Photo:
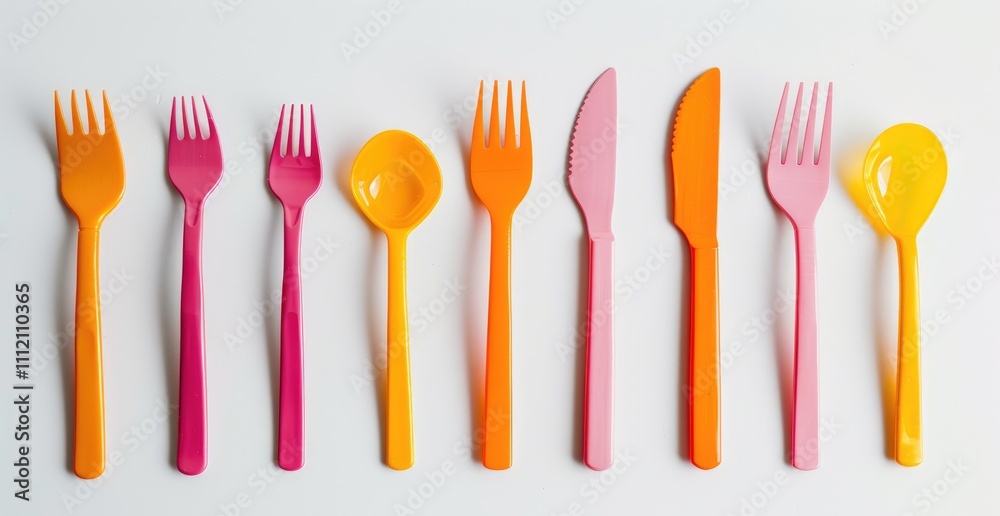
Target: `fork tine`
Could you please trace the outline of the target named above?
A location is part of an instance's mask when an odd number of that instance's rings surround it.
[[[197,109],[197,105],[194,96],[190,96],[190,100],[192,107],[193,127],[197,134],[197,138],[202,140],[206,139],[205,134],[205,130],[203,127],[203,123],[198,114]]]
[[[186,110],[186,103],[183,95],[180,100],[182,111],[183,130],[182,139],[194,138],[192,134],[189,130],[188,122],[188,118]]]
[[[170,121],[169,130],[169,141],[172,142],[177,139],[176,122],[176,112],[177,98],[173,97],[172,101]]]
[[[57,137],[64,137],[68,135],[66,125],[61,106],[58,91],[54,91],[55,112],[57,135]]]
[[[297,156],[305,156],[304,131],[304,117],[305,119],[304,105],[300,103],[299,118],[299,133]]]
[[[791,124],[784,158],[781,163],[786,164],[790,158],[793,164],[798,162],[798,134],[800,113],[802,100],[803,86],[801,82],[798,89],[793,114],[792,112]]]
[[[483,96],[484,82],[480,80],[480,85],[477,104],[474,119],[471,148],[483,148],[485,144],[485,141],[483,133]]]
[[[813,86],[811,99],[804,138],[802,154],[799,164],[805,163],[810,164],[815,164],[814,147],[814,139],[816,112],[818,96],[819,83],[817,81]]]
[[[828,169],[830,161],[831,133],[832,108],[833,98],[833,84],[829,83],[824,116],[819,152],[816,164],[824,166]]]
[[[309,157],[318,162],[319,160],[319,151],[316,127],[316,120],[314,110],[314,106],[310,105],[311,134],[310,143],[310,148]]]
[[[104,115],[104,135],[108,136],[117,141],[117,134],[111,107],[111,105],[108,99],[106,90],[102,90],[102,94]]]
[[[293,156],[293,134],[294,130],[295,110],[294,104],[290,104],[290,111],[289,115],[286,141],[287,145],[284,151],[284,157]]]
[[[503,147],[506,148],[516,148],[516,138],[514,118],[513,98],[512,89],[512,81],[508,81],[507,88],[507,94],[505,124],[505,133]]]
[[[79,111],[75,90],[71,90],[71,110],[72,122],[73,126],[72,133],[74,135],[79,135],[82,131],[82,121],[80,116]]]
[[[520,142],[519,148],[531,149],[531,136],[528,112],[528,107],[526,95],[526,86],[524,81],[522,81],[521,102]]]
[[[89,94],[89,90],[85,90],[85,100],[88,113],[88,134],[93,134],[100,135],[102,134],[99,129],[96,117],[96,113],[93,106],[91,97]]]
[[[209,132],[209,136],[208,138],[210,141],[217,140],[216,128],[214,123],[214,119],[210,110],[207,100],[203,94],[202,99],[204,108]]]
[[[271,159],[272,161],[281,156],[281,147],[282,141],[281,137],[285,113],[285,105],[282,105],[278,123],[276,130],[274,142],[272,148]]]
[[[768,164],[776,164],[781,162],[780,154],[782,146],[782,128],[784,121],[788,93],[790,84],[786,82],[780,102],[772,135],[768,160]]]
[[[498,103],[498,81],[494,81],[492,100],[491,113],[489,125],[489,132],[487,146],[488,147],[500,148],[500,142],[499,116]]]

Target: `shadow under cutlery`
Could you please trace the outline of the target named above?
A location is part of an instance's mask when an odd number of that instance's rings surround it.
[[[180,302],[179,297],[180,277],[170,272],[175,269],[167,267],[160,276],[158,285],[159,315],[161,347],[167,396],[168,407],[176,407],[179,401],[179,346]],[[182,234],[184,222],[184,203],[170,179],[165,154],[164,161],[163,187],[170,193],[171,198],[170,209],[160,241],[162,246],[159,255],[180,261],[182,254]],[[172,468],[176,466],[178,434],[178,423],[179,411],[170,418],[168,455],[167,460]],[[169,133],[161,127],[163,141],[169,146]]]
[[[690,460],[689,444],[690,440],[689,415],[690,398],[689,381],[691,294],[692,282],[690,256],[690,250],[687,259],[680,260],[681,268],[681,281],[682,287],[679,291],[678,337],[677,390],[676,420],[677,424],[677,456],[685,461]],[[672,107],[666,131],[664,154],[666,218],[673,227],[677,228],[678,235],[682,241],[681,248],[689,248],[687,239],[674,222],[674,181],[671,155],[674,126],[679,108],[683,98],[683,94],[676,99]]]

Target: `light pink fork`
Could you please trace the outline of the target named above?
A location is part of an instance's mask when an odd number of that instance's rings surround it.
[[[189,129],[185,100],[181,98],[183,134],[177,135],[176,107],[178,98],[173,98],[168,143],[168,175],[186,203],[184,220],[181,299],[180,367],[177,466],[182,473],[196,475],[204,471],[207,465],[207,435],[206,431],[207,409],[201,257],[203,207],[206,199],[222,179],[224,167],[220,144],[213,118],[206,100],[202,97],[209,133],[205,135],[203,122],[199,121],[194,97],[190,97],[194,125]]]
[[[278,432],[278,464],[284,470],[298,470],[304,465],[303,350],[301,304],[301,281],[299,268],[302,219],[305,203],[317,192],[322,180],[321,160],[317,140],[315,117],[310,105],[311,135],[308,155],[305,146],[304,106],[300,105],[299,114],[297,154],[293,152],[293,131],[295,124],[295,107],[291,104],[283,155],[281,134],[284,124],[285,106],[282,107],[269,164],[268,184],[283,206],[284,224],[284,271],[282,287],[280,361],[279,423]]]
[[[814,84],[805,133],[801,158],[798,153],[798,132],[803,90],[803,84],[799,84],[785,152],[781,155],[783,125],[789,87],[786,82],[782,96],[771,140],[767,168],[767,183],[771,196],[793,224],[796,240],[797,274],[794,392],[792,416],[792,465],[801,470],[815,470],[819,465],[818,335],[816,305],[816,263],[815,218],[828,190],[830,178],[830,138],[833,85],[829,84],[818,156],[814,156],[814,135],[819,84]]]

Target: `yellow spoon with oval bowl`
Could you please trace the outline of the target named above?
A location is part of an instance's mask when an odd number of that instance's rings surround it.
[[[878,136],[867,152],[864,168],[864,182],[877,214],[896,243],[899,261],[900,287],[895,439],[895,460],[902,466],[917,466],[922,460],[919,365],[920,337],[918,270],[916,236],[933,209],[943,189],[947,174],[947,164],[944,149],[937,137],[928,129],[918,124],[899,124],[888,129]],[[883,190],[880,185],[880,171],[888,160],[890,168]]]
[[[410,133],[398,130],[391,130],[377,134],[364,145],[355,160],[351,174],[351,191],[362,212],[386,235],[388,243],[388,290],[386,422],[386,461],[391,468],[401,470],[410,468],[414,462],[412,412],[406,300],[406,240],[408,235],[433,209],[441,195],[442,179],[439,167],[433,155],[423,142]]]

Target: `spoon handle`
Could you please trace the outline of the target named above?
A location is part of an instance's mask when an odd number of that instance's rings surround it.
[[[794,467],[801,470],[813,470],[819,466],[818,363],[816,289],[817,279],[815,229],[811,227],[796,227],[797,272],[794,389],[792,447],[793,452],[792,461]]]
[[[414,462],[412,410],[406,290],[406,247],[405,236],[389,235],[388,240],[388,285],[387,344],[386,458],[388,464],[392,469],[403,470],[410,468]]]
[[[299,470],[304,464],[304,427],[303,348],[301,306],[301,283],[299,265],[300,258],[301,224],[302,216],[287,217],[284,230],[284,270],[282,288],[281,320],[279,400],[278,465],[285,470]]]
[[[484,467],[497,470],[509,468],[512,464],[512,397],[510,271],[511,245],[511,216],[492,218],[487,340],[483,459]]]
[[[916,466],[922,462],[922,444],[920,418],[920,377],[919,364],[920,342],[918,273],[917,251],[915,237],[897,239],[900,279],[899,283],[900,295],[898,346],[897,402],[895,436],[895,459],[901,466]]]
[[[699,248],[691,247],[691,273],[692,279],[690,308],[691,312],[688,393],[690,401],[689,426],[690,456],[693,464],[702,469],[710,469],[720,465],[721,459],[719,348],[718,259],[718,248]]]

